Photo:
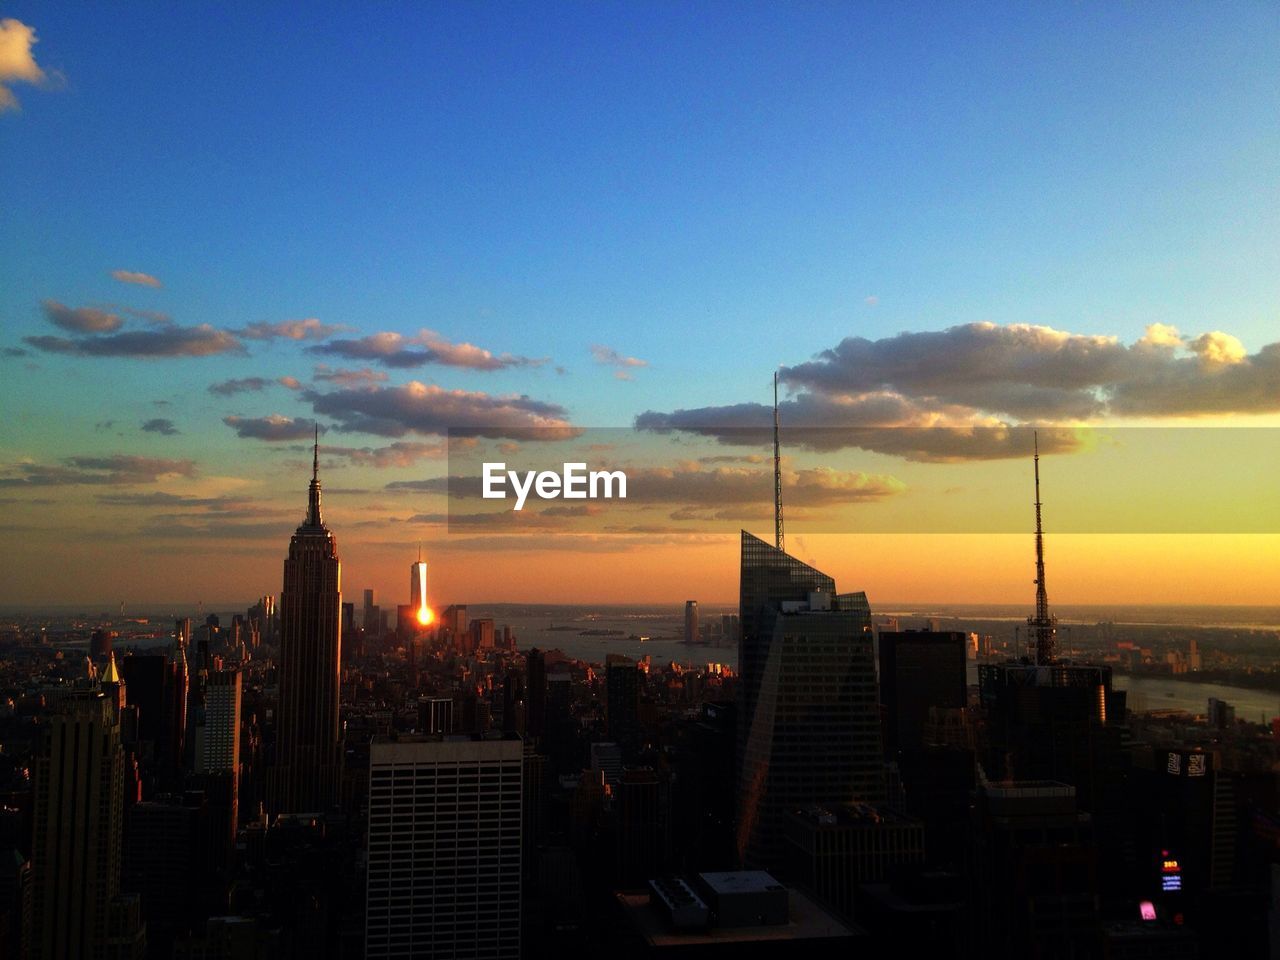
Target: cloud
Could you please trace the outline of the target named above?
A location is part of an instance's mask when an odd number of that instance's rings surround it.
[[[221,396],[229,396],[244,392],[258,392],[275,383],[275,381],[260,377],[249,377],[245,378],[234,378],[212,384],[207,388],[210,393]]]
[[[69,331],[80,334],[101,333],[109,333],[119,329],[123,322],[119,316],[100,309],[89,307],[72,308],[48,298],[41,305],[47,319],[55,325]]]
[[[448,446],[446,442],[427,443],[410,441],[398,441],[384,447],[374,448],[339,447],[322,445],[320,449],[322,454],[347,458],[352,464],[380,468],[402,468],[411,466],[422,459],[440,459],[448,456]]]
[[[786,441],[818,451],[857,447],[929,461],[1026,455],[1029,424],[1096,421],[1118,416],[1163,417],[1280,411],[1280,343],[1268,344],[1252,355],[1235,336],[1218,331],[1187,339],[1171,326],[1153,324],[1139,340],[1126,346],[1117,337],[1073,334],[1042,326],[977,323],[926,333],[905,333],[878,340],[850,337],[805,364],[782,368],[782,380],[796,392],[779,406]],[[728,444],[766,443],[772,408],[756,402],[715,407],[640,414],[635,427],[661,433],[679,431],[714,437]],[[1042,430],[1045,450],[1074,450],[1081,442],[1072,429]]]
[[[410,338],[395,332],[382,332],[355,339],[335,340],[308,348],[310,352],[320,355],[375,362],[387,367],[406,369],[433,364],[489,371],[511,368],[540,366],[546,362],[546,358],[536,359],[506,353],[498,355],[469,343],[452,343],[431,330],[423,330],[416,336]]]
[[[146,421],[141,425],[141,430],[147,432],[153,432],[168,436],[176,435],[180,433],[174,424],[172,420],[161,418],[154,418]]]
[[[566,411],[556,404],[534,400],[524,395],[500,395],[446,389],[413,381],[402,386],[354,388],[322,393],[313,390],[302,393],[315,412],[338,421],[338,429],[345,432],[361,432],[390,437],[401,437],[410,433],[425,435],[465,434],[496,439],[565,439],[580,433],[564,419]]]
[[[301,390],[303,385],[301,381],[294,377],[290,376],[283,376],[276,379],[278,383],[290,390]]]
[[[7,347],[0,351],[5,357],[13,358],[24,357],[28,355],[28,351],[19,348],[11,347]]]
[[[623,368],[639,368],[649,366],[648,361],[633,357],[625,356],[614,349],[600,344],[594,344],[589,347],[595,363]]]
[[[75,485],[126,485],[151,482],[170,477],[193,477],[196,471],[194,461],[151,458],[119,454],[103,457],[78,456],[66,458],[59,464],[16,463],[2,469],[0,487],[33,487]]]
[[[390,376],[384,371],[376,371],[367,367],[355,370],[347,369],[334,369],[322,364],[316,366],[313,379],[317,381],[334,383],[345,387],[358,386],[386,382]]]
[[[192,327],[170,326],[148,331],[129,331],[103,336],[86,337],[74,340],[50,336],[24,337],[25,343],[42,351],[77,356],[123,357],[145,359],[208,356],[229,353],[245,353],[243,344],[227,331],[217,329],[207,324]]]
[[[878,296],[871,295],[864,298],[864,303],[868,306],[874,307],[878,305],[879,301]]]
[[[294,419],[278,414],[273,414],[263,417],[254,418],[237,416],[224,417],[223,422],[234,429],[239,437],[257,439],[272,442],[289,441],[313,437],[316,429],[316,421],[303,418]]]
[[[241,337],[251,340],[270,340],[280,338],[297,341],[310,340],[323,340],[337,333],[351,331],[351,326],[336,324],[325,324],[315,318],[284,321],[273,323],[262,322],[251,324],[240,330],[234,331]]]
[[[615,371],[613,375],[615,379],[622,381],[634,381],[634,375],[625,370],[620,369]]]
[[[111,272],[111,276],[116,280],[123,283],[159,288],[163,286],[162,282],[154,276],[146,273],[118,269]]]
[[[159,311],[146,310],[127,307],[123,308],[124,312],[135,318],[140,319],[155,325],[167,325],[173,323],[172,318],[169,314]]]
[[[47,85],[49,77],[35,61],[33,47],[38,41],[34,28],[12,18],[0,19],[0,112],[20,111],[21,105],[9,85],[15,81],[38,86]]]

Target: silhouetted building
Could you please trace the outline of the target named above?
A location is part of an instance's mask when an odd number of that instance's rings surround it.
[[[375,741],[370,748],[369,837],[365,953],[368,960],[395,957],[519,958],[521,945],[521,858],[523,746],[519,738],[428,737],[413,735],[396,740]]]
[[[923,734],[930,707],[963,709],[967,704],[966,634],[954,632],[906,631],[879,633],[880,693],[885,712],[885,746],[887,755],[892,756],[900,749],[920,747],[924,742]]]
[[[607,731],[609,739],[617,743],[628,755],[636,750],[640,741],[639,703],[641,674],[638,665],[629,658],[611,653],[606,660],[606,705]]]
[[[105,661],[112,651],[112,636],[106,629],[97,629],[92,632],[90,642],[90,657],[96,662]]]
[[[881,805],[847,804],[809,807],[788,814],[784,828],[787,848],[788,876],[842,916],[852,917],[858,888],[861,884],[881,882],[888,879],[892,870],[903,865],[924,863],[924,828],[921,822]]]
[[[547,681],[545,655],[535,647],[526,654],[526,696],[527,706],[526,729],[529,736],[535,739],[541,738],[545,731],[547,702]]]
[[[292,537],[285,562],[281,599],[280,703],[275,762],[268,807],[273,813],[327,810],[338,802],[342,757],[339,728],[339,698],[341,637],[340,620],[341,591],[340,564],[334,536],[322,522],[317,440],[307,515]]]
[[[94,682],[80,681],[80,688],[66,695],[46,725],[35,767],[34,829],[32,862],[34,937],[31,945],[33,960],[54,960],[119,956],[141,957],[145,942],[144,928],[128,922],[136,906],[120,895],[123,812],[123,754],[116,708]]]
[[[694,600],[688,600],[685,605],[684,624],[684,643],[693,644],[700,641],[698,602]]]

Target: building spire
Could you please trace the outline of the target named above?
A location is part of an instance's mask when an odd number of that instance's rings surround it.
[[[309,499],[308,510],[305,525],[311,527],[319,527],[323,525],[321,515],[321,488],[318,476],[318,422],[315,428],[315,437],[313,449],[313,474],[309,488]]]
[[[1033,432],[1036,533],[1035,538],[1036,566],[1036,603],[1035,616],[1028,618],[1029,640],[1034,643],[1034,659],[1037,664],[1050,664],[1056,659],[1056,619],[1050,616],[1045,581],[1042,518],[1042,505],[1040,493],[1038,442],[1038,432]]]
[[[782,496],[782,480],[780,456],[780,439],[778,397],[778,378],[775,370],[773,377],[773,436],[774,458],[775,532],[775,546],[777,550],[784,551],[784,534]]]

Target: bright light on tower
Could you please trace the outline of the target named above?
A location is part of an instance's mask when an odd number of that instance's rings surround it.
[[[424,626],[428,625],[434,621],[434,613],[429,607],[423,606],[418,611],[417,615],[419,623]]]

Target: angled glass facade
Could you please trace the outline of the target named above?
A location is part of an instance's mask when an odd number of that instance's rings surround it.
[[[782,825],[787,812],[811,804],[883,799],[882,751],[869,606],[863,593],[836,595],[834,579],[743,531],[740,610],[741,623],[738,744],[738,851],[744,862],[768,867],[777,864],[782,852]]]

